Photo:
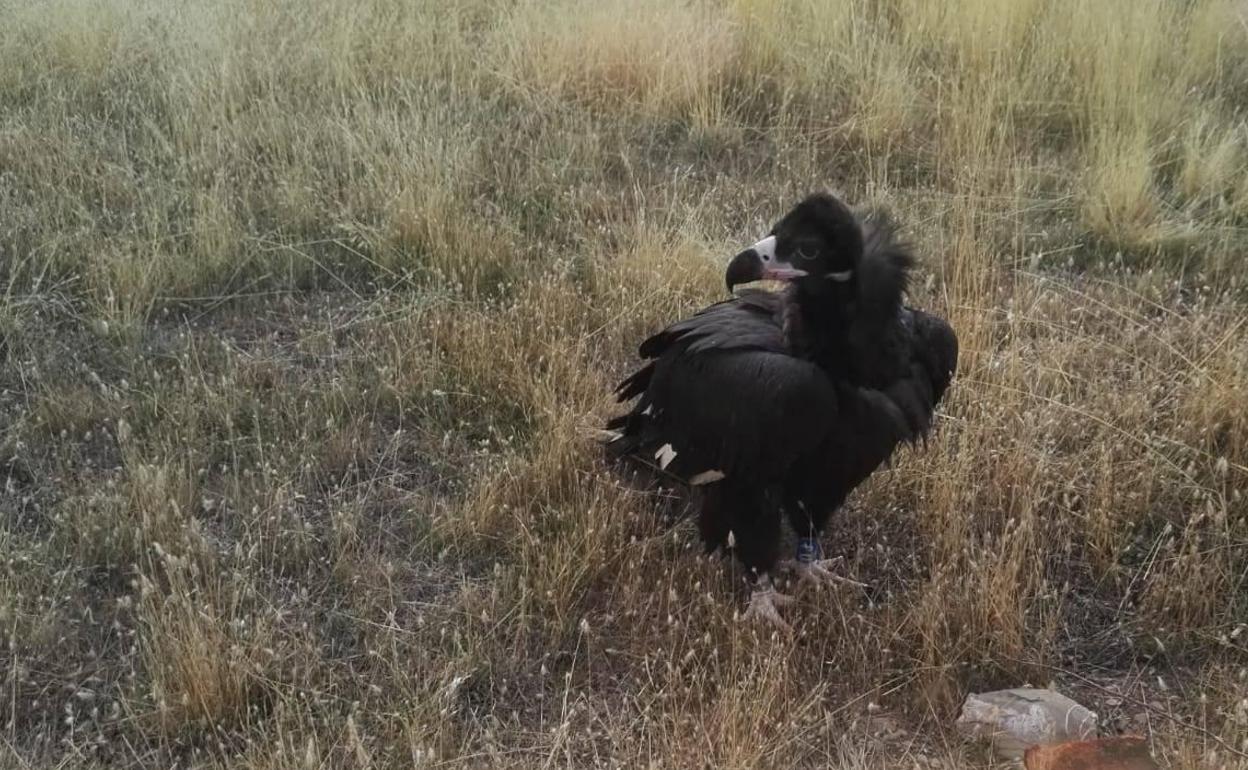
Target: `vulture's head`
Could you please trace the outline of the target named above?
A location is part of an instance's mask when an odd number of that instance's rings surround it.
[[[855,282],[855,276],[863,251],[864,238],[862,228],[856,216],[842,201],[827,193],[815,193],[805,198],[775,224],[767,236],[737,255],[728,266],[725,278],[730,293],[736,285],[767,279],[818,285],[827,283],[849,285]]]

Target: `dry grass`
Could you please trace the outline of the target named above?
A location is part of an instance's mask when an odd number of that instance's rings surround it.
[[[1055,680],[1119,728],[1150,733],[1156,753],[1176,768],[1248,767],[1248,409],[1248,318],[1241,275],[1248,243],[1248,8],[1235,0],[733,2],[302,3],[225,0],[177,10],[153,0],[0,1],[0,555],[3,765],[461,766],[988,767],[989,759],[947,729],[968,689]],[[663,518],[682,506],[603,467],[587,434],[612,408],[607,395],[645,333],[720,296],[723,260],[804,192],[826,185],[897,210],[924,258],[914,300],[951,318],[963,342],[963,365],[934,441],[870,481],[835,520],[826,544],[869,589],[802,596],[794,639],[765,635],[735,622],[742,577],[728,564],[699,558],[691,526]]]

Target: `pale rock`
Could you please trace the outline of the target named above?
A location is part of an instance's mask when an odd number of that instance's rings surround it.
[[[995,753],[1005,759],[1020,760],[1028,747],[1088,738],[1096,733],[1097,715],[1078,703],[1052,690],[1032,688],[1016,688],[968,695],[956,724],[964,733],[991,741]]]

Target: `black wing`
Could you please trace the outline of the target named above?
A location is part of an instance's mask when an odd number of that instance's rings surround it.
[[[880,336],[870,354],[862,357],[854,368],[859,378],[838,386],[838,414],[817,452],[800,458],[790,478],[792,499],[804,501],[811,509],[829,510],[840,506],[848,494],[890,457],[900,444],[920,440],[928,434],[936,405],[941,401],[956,368],[957,339],[945,321],[918,310],[902,308],[892,323],[875,329]]]
[[[912,441],[925,437],[930,429],[933,415],[953,376],[957,358],[957,340],[950,326],[941,319],[919,310],[902,308],[893,323],[882,329],[869,350],[854,349],[854,378],[858,396],[879,418],[878,439],[890,448],[900,441]]]
[[[943,319],[920,310],[913,310],[915,336],[915,355],[924,374],[930,379],[933,397],[932,404],[933,409],[941,401],[956,372],[959,350],[957,337],[951,326]]]
[[[817,448],[837,420],[837,386],[814,363],[791,356],[784,342],[781,296],[766,291],[752,291],[713,306],[658,333],[641,344],[640,354],[654,359],[616,388],[620,401],[641,396],[630,412],[611,421],[607,427],[621,430],[621,437],[612,443],[613,451],[635,454],[688,481],[713,480],[717,474],[745,473],[762,482],[781,479],[797,458]]]
[[[738,350],[758,350],[782,352],[786,349],[782,328],[782,308],[780,295],[760,290],[746,290],[736,297],[714,304],[646,339],[639,347],[638,354],[642,359],[658,359],[674,348],[694,353],[715,348]],[[625,401],[642,394],[648,387],[657,362],[652,360],[616,387],[617,401]]]

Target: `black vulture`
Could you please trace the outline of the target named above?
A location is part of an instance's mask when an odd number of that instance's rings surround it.
[[[935,409],[954,376],[958,351],[957,336],[945,320],[902,304],[913,259],[886,211],[858,215],[831,193],[815,193],[798,203],[764,238],[736,256],[726,268],[727,288],[766,278],[787,284],[782,292],[748,289],[674,324],[645,340],[638,350],[645,363],[615,389],[620,403],[638,397],[631,410],[608,421],[608,446],[615,456],[639,458],[701,490],[699,531],[708,552],[730,548],[747,569],[752,590],[746,615],[785,625],[775,607],[792,600],[776,591],[771,577],[778,567],[792,567],[802,580],[820,584],[837,578],[823,559],[818,538],[832,511],[903,443],[925,438]],[[780,562],[781,525],[786,516],[798,537],[796,560]]]

